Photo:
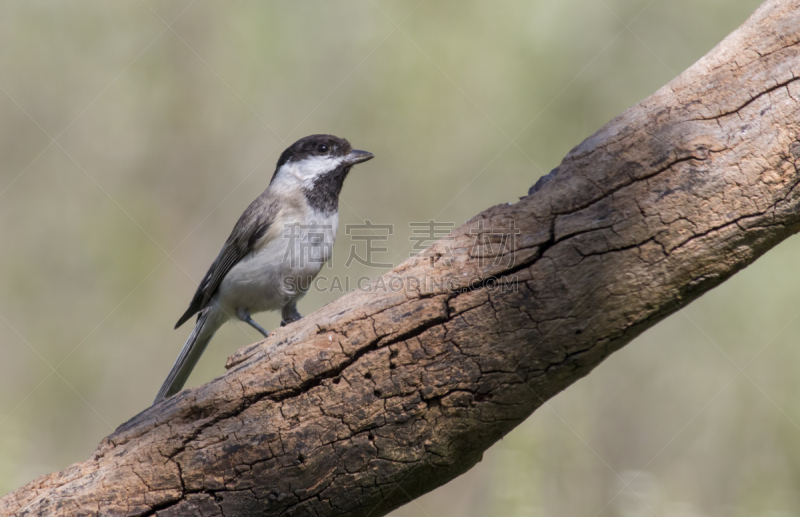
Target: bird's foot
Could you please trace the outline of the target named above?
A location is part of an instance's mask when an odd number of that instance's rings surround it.
[[[265,338],[269,336],[269,332],[252,319],[250,315],[249,310],[245,309],[237,309],[237,317],[242,321],[248,324],[262,334]]]
[[[297,309],[296,303],[290,303],[292,304],[283,307],[281,315],[282,315],[281,326],[285,326],[298,320],[302,319],[302,316]]]

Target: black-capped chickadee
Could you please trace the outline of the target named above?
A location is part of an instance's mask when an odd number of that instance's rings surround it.
[[[331,254],[338,224],[338,198],[344,181],[352,166],[373,158],[372,153],[352,149],[347,140],[330,135],[312,135],[299,140],[286,149],[279,158],[271,182],[264,192],[248,206],[234,227],[218,256],[199,285],[188,309],[176,323],[177,328],[198,312],[196,325],[156,397],[154,404],[180,391],[217,329],[230,318],[235,317],[251,325],[266,337],[269,333],[251,318],[252,313],[281,309],[282,326],[301,319],[296,305]]]

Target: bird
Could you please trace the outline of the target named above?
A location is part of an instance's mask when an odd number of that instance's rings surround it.
[[[302,319],[296,304],[308,290],[312,281],[326,262],[330,259],[338,225],[338,200],[344,181],[353,166],[374,158],[373,153],[353,149],[346,139],[324,134],[315,134],[300,139],[285,149],[278,159],[275,170],[268,186],[243,212],[215,260],[198,286],[188,308],[175,325],[175,330],[197,313],[196,324],[154,400],[154,405],[180,391],[216,331],[229,319],[236,318],[250,325],[266,337],[270,334],[251,318],[253,313],[281,310],[281,327]]]

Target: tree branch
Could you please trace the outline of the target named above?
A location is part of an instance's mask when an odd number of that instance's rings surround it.
[[[142,412],[101,442],[91,459],[34,481],[0,500],[0,513],[24,515],[381,515],[461,474],[479,461],[484,450],[522,421],[543,402],[583,376],[634,337],[742,269],[800,227],[798,104],[800,97],[800,0],[769,0],[746,23],[682,75],[638,105],[623,113],[573,150],[517,204],[494,206],[467,222],[418,263],[408,260],[373,284],[373,291],[352,293],[232,356],[226,375]]]

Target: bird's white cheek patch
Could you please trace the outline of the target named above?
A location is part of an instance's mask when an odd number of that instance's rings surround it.
[[[278,180],[289,182],[296,181],[306,188],[310,188],[316,178],[333,170],[341,165],[343,158],[333,158],[329,156],[319,156],[317,157],[310,157],[297,162],[291,162],[283,165],[278,173]]]

